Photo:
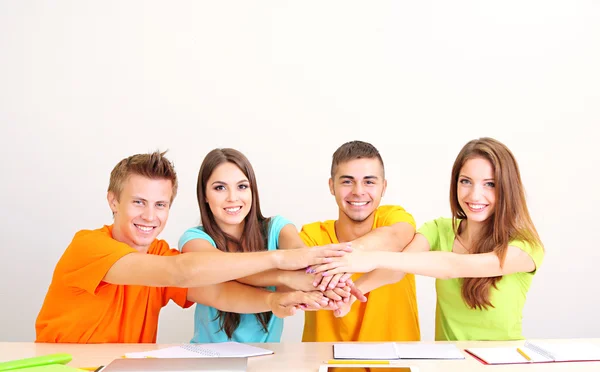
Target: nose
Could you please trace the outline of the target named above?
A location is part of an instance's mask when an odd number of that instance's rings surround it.
[[[228,193],[227,196],[227,200],[228,202],[237,201],[238,199],[237,189],[236,191],[235,188],[231,188]]]
[[[364,192],[364,187],[362,183],[358,182],[356,184],[355,182],[352,190],[353,194],[358,195],[362,195]]]
[[[479,201],[483,194],[483,187],[480,185],[474,185],[474,186],[471,191],[471,197],[472,201]]]
[[[142,218],[147,221],[152,221],[155,219],[156,213],[155,208],[152,206],[147,206],[144,210],[143,215],[142,213]]]

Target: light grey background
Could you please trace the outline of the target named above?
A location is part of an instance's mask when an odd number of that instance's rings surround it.
[[[375,2],[329,1],[12,1],[0,0],[0,117],[1,161],[0,341],[33,341],[35,322],[55,264],[76,231],[112,222],[105,198],[110,170],[119,160],[134,153],[166,148],[177,167],[181,187],[162,237],[174,246],[183,230],[199,222],[195,193],[197,172],[205,153],[216,147],[234,147],[245,153],[256,167],[264,213],[285,215],[297,225],[337,217],[337,208],[327,186],[331,154],[345,140],[368,140],[379,148],[385,160],[389,186],[383,203],[403,205],[420,223],[449,214],[448,186],[451,164],[463,143],[480,136],[493,136],[509,145],[519,160],[532,215],[546,246],[547,256],[533,283],[524,313],[525,337],[600,337],[597,273],[599,259],[596,220],[600,206],[597,143],[594,133],[600,120],[600,4],[596,1],[379,1]],[[193,312],[170,305],[161,314],[159,342],[184,342],[192,336]],[[418,296],[423,340],[433,339],[435,296],[432,279],[418,278]],[[303,316],[286,319],[284,341],[300,341]]]

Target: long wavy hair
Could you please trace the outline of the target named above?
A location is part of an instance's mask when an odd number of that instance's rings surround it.
[[[201,218],[201,222],[205,231],[215,242],[218,249],[225,252],[252,252],[263,251],[267,249],[266,240],[268,225],[270,219],[263,216],[260,207],[257,183],[254,171],[248,159],[239,151],[229,148],[211,150],[203,160],[198,176],[197,187],[197,197]],[[224,232],[218,225],[206,200],[206,191],[207,183],[214,170],[220,165],[227,162],[236,165],[248,179],[252,196],[252,203],[248,214],[245,218],[244,228],[240,240]],[[221,311],[219,309],[218,314],[221,330],[225,331],[229,339],[240,324],[240,314]],[[254,314],[266,333],[268,330],[267,326],[272,316],[272,312]]]
[[[499,258],[501,267],[503,266],[507,251],[509,242],[513,240],[520,240],[528,243],[536,249],[543,249],[543,245],[532,221],[527,207],[525,195],[517,162],[510,150],[503,143],[491,138],[481,138],[468,142],[462,149],[455,160],[452,170],[450,188],[450,200],[453,228],[458,237],[462,229],[459,220],[464,220],[467,216],[459,204],[457,187],[460,171],[467,161],[474,158],[482,158],[488,160],[491,164],[494,172],[496,205],[493,214],[487,219],[480,236],[470,249],[470,253],[481,253],[494,252]],[[464,278],[462,284],[462,296],[467,305],[473,309],[486,309],[493,306],[489,299],[491,287],[497,288],[496,284],[503,276],[483,278]]]

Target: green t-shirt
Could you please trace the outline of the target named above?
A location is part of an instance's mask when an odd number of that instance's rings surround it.
[[[528,273],[516,273],[504,276],[496,284],[498,289],[490,288],[490,301],[494,307],[490,307],[486,310],[473,309],[469,308],[462,298],[461,291],[462,279],[436,279],[437,300],[436,309],[436,324],[435,339],[440,341],[477,340],[514,340],[523,339],[522,332],[522,312],[525,302],[535,271]],[[428,240],[431,251],[440,251],[451,252],[455,238],[451,218],[438,218],[423,225],[418,231]],[[511,241],[508,245],[518,247],[530,255],[536,266],[536,270],[541,264],[545,253],[541,247],[533,247],[528,243],[520,241]]]

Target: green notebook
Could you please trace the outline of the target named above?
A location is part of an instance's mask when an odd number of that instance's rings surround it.
[[[78,370],[64,365],[72,360],[72,356],[70,354],[60,353],[58,354],[53,354],[40,356],[4,362],[0,362],[0,372],[9,371],[29,372],[48,371],[76,371]],[[38,369],[38,367],[44,368],[46,367],[55,369]]]
[[[76,368],[67,366],[62,364],[51,364],[53,365],[48,365],[32,367],[14,370],[16,372],[76,372],[84,372],[84,371]]]

